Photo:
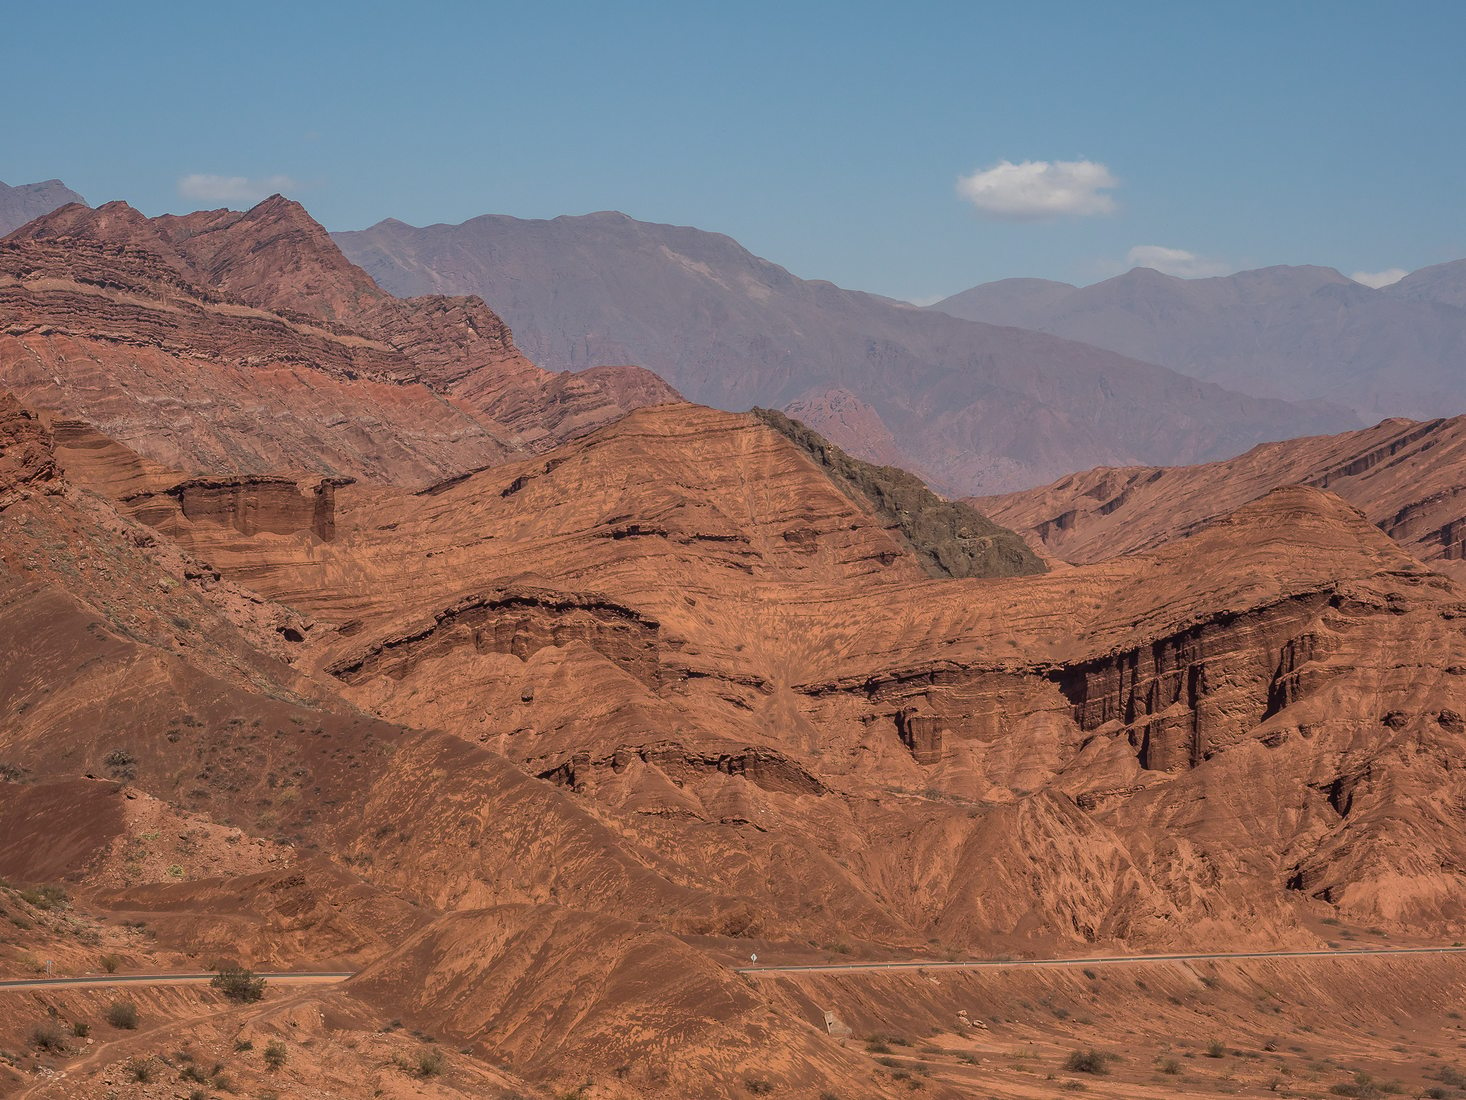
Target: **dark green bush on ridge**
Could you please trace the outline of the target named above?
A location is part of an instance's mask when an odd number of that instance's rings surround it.
[[[917,476],[897,467],[873,465],[854,458],[811,429],[776,410],[755,408],[751,414],[803,449],[850,499],[872,510],[899,533],[933,577],[1012,577],[1047,572],[1046,566],[1018,534],[999,525],[966,504],[941,499]]]

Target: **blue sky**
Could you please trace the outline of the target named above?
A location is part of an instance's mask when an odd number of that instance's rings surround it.
[[[418,225],[496,212],[536,218],[604,209],[724,232],[797,274],[906,298],[929,299],[992,279],[1023,274],[1087,283],[1124,269],[1131,254],[1197,273],[1285,263],[1322,263],[1348,272],[1417,267],[1466,256],[1466,67],[1461,61],[1466,5],[1331,3],[764,3],[115,4],[9,5],[5,13],[7,110],[0,114],[0,178],[10,185],[58,176],[95,203],[121,197],[149,214],[233,204],[276,180],[331,229],[361,228],[390,215]],[[1050,187],[1051,203],[1026,207],[1001,193],[1004,182]],[[1006,162],[1027,168],[981,181],[962,198],[957,182]],[[1189,261],[1136,247],[1190,253]]]

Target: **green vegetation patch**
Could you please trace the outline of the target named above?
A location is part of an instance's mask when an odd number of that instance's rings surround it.
[[[870,509],[904,539],[932,577],[977,578],[1012,577],[1047,572],[1045,564],[1018,534],[999,525],[964,503],[944,500],[931,491],[920,478],[896,467],[875,465],[854,458],[816,432],[776,410],[755,408],[751,414],[799,446],[853,502]]]

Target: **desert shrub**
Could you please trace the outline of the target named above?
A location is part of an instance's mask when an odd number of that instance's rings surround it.
[[[72,1023],[71,1028],[72,1035],[78,1038],[88,1038],[90,1031],[90,1024],[83,1021],[77,1021]]]
[[[195,1064],[187,1064],[180,1074],[180,1079],[184,1081],[190,1081],[203,1084],[208,1082],[209,1076],[202,1068]]]
[[[34,1046],[40,1051],[56,1054],[64,1054],[68,1049],[65,1032],[56,1020],[47,1020],[38,1024],[32,1029],[31,1040]]]
[[[1167,1058],[1160,1063],[1159,1068],[1160,1072],[1167,1075],[1180,1075],[1182,1066],[1179,1061],[1174,1058]]]
[[[437,1050],[419,1052],[417,1059],[417,1075],[426,1078],[439,1076],[445,1072],[447,1063],[443,1054]]]
[[[69,899],[66,891],[58,885],[50,884],[21,891],[19,896],[26,902],[33,907],[49,911],[64,908],[68,903]]]
[[[1079,1072],[1093,1074],[1105,1074],[1109,1072],[1108,1064],[1109,1056],[1101,1052],[1091,1049],[1086,1051],[1074,1051],[1069,1054],[1064,1063],[1064,1068],[1070,1072]]]
[[[1220,1059],[1228,1053],[1226,1045],[1221,1040],[1212,1040],[1208,1045],[1205,1053],[1207,1057]]]
[[[285,1044],[279,1040],[271,1040],[267,1044],[263,1054],[264,1061],[268,1069],[273,1072],[279,1070],[286,1062],[288,1054]]]
[[[745,1088],[752,1094],[757,1095],[765,1095],[773,1092],[774,1088],[773,1084],[766,1079],[754,1077],[748,1077],[744,1079]]]
[[[265,987],[265,979],[256,975],[250,970],[237,967],[229,967],[220,970],[210,982],[211,986],[222,993],[226,998],[241,1003],[253,1003],[262,999]]]
[[[111,775],[118,779],[133,779],[136,775],[135,765],[136,761],[132,754],[124,750],[113,750],[107,755],[104,761]]]
[[[108,1023],[116,1028],[129,1030],[136,1029],[138,1025],[138,1012],[135,1004],[129,1000],[121,1000],[113,1003],[109,1008],[107,1014]]]
[[[128,1060],[124,1065],[123,1069],[128,1078],[137,1083],[151,1083],[154,1078],[154,1066],[151,1058],[141,1057],[135,1057]]]
[[[114,954],[107,954],[100,957],[99,964],[102,970],[108,974],[114,974],[119,968],[122,961],[120,957]]]

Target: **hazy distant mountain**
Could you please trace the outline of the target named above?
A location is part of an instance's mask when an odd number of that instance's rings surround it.
[[[85,203],[83,197],[65,186],[60,180],[53,179],[42,182],[13,186],[0,182],[0,237],[41,216],[70,203]]]
[[[615,212],[540,221],[488,215],[460,224],[416,228],[391,219],[363,231],[335,235],[344,252],[394,294],[471,293],[483,296],[510,324],[522,349],[551,370],[630,362],[655,370],[691,399],[732,410],[757,405],[782,407],[863,459],[906,465],[950,492],[991,492],[1031,485],[1075,469],[1101,464],[1170,463],[1231,456],[1262,440],[1354,426],[1351,416],[1237,394],[1097,348],[1015,329],[976,324],[821,282],[803,280],[745,250],[729,237],[691,228],[642,223]]]
[[[1424,269],[1385,289],[1370,289],[1324,267],[1272,267],[1219,278],[1183,279],[1142,268],[1088,287],[1033,279],[1005,280],[974,287],[929,308],[969,320],[1016,325],[1090,343],[1243,391],[1295,400],[1324,400],[1350,406],[1369,422],[1393,415],[1424,417],[1466,411],[1466,262]]]
[[[1382,289],[1382,293],[1402,300],[1440,303],[1466,309],[1466,260],[1458,260],[1421,269]]]

